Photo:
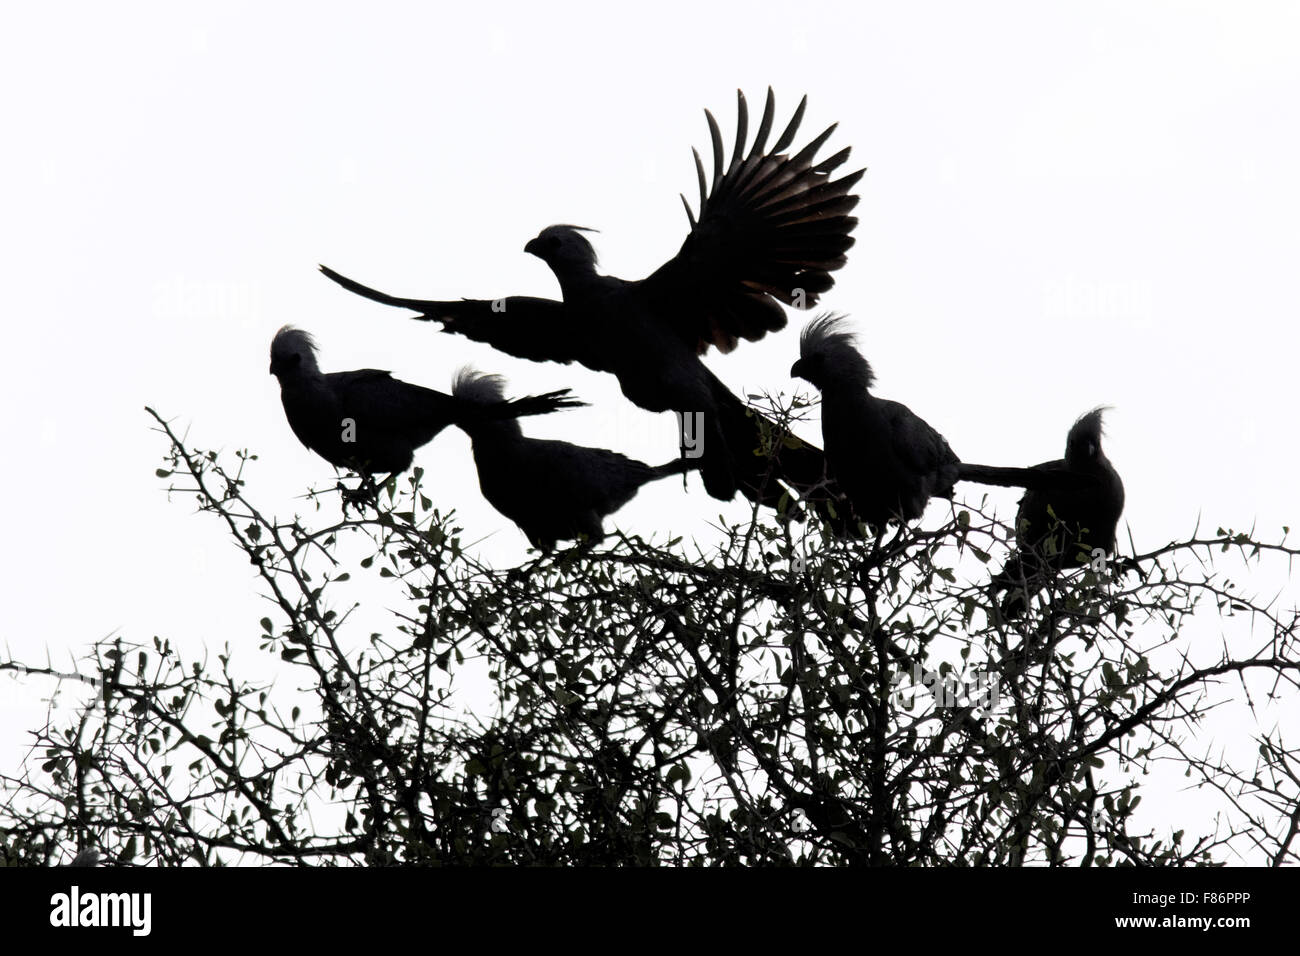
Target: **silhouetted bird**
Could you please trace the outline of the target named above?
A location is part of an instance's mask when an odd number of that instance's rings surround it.
[[[575,445],[564,441],[525,437],[517,420],[467,418],[460,426],[470,436],[482,494],[499,512],[517,524],[533,546],[550,553],[558,540],[573,540],[584,534],[591,544],[604,538],[603,519],[631,500],[645,483],[681,473],[698,464],[697,460],[680,458],[656,468],[609,450]],[[464,368],[454,380],[453,395],[459,401],[491,407],[504,401],[504,378]]]
[[[794,440],[778,442],[775,466],[757,454],[764,421],[712,374],[700,358],[711,346],[728,353],[743,339],[757,340],[787,324],[781,303],[808,309],[833,283],[831,273],[844,265],[856,219],[848,215],[859,199],[849,192],[864,170],[831,181],[830,175],[850,155],[847,148],[818,163],[814,156],[835,129],[833,125],[795,155],[783,154],[794,139],[805,109],[806,97],[771,150],[765,149],[775,113],[771,89],[753,145],[744,153],[748,133],[746,101],[740,93],[737,136],[729,165],[716,120],[706,111],[714,159],[711,179],[695,153],[701,203],[698,221],[684,198],[691,229],[679,252],[646,279],[630,281],[597,273],[597,254],[579,226],[553,224],[524,246],[549,266],[559,282],[563,300],[516,296],[499,299],[423,300],[396,297],[371,289],[322,266],[326,275],[353,292],[382,303],[413,309],[421,319],[441,322],[444,328],[529,360],[571,362],[616,375],[625,395],[642,409],[703,415],[688,420],[702,428],[702,475],[708,492],[729,501],[738,489],[751,499],[776,506],[786,481],[802,494],[823,485],[826,464],[820,450]]]
[[[496,404],[467,403],[446,394],[393,378],[388,371],[366,369],[322,374],[317,363],[315,343],[309,333],[286,325],[278,331],[271,345],[270,373],[279,379],[282,402],[289,425],[301,442],[334,466],[356,469],[370,482],[375,474],[404,472],[412,463],[414,451],[434,438],[444,427],[547,413],[586,404],[568,397],[568,389]]]
[[[1080,417],[1069,431],[1064,458],[1032,466],[1040,478],[1038,486],[1029,489],[1020,502],[1017,517],[1017,550],[991,582],[992,592],[1009,591],[1002,603],[1002,615],[1009,620],[1021,616],[1027,608],[1027,597],[1047,584],[1051,577],[1062,569],[1090,562],[1093,549],[1100,548],[1108,557],[1114,553],[1117,523],[1123,511],[1124,491],[1122,480],[1101,448],[1103,408],[1097,408]]]
[[[802,377],[820,390],[822,398],[822,430],[829,472],[852,505],[857,517],[878,531],[891,520],[911,521],[921,516],[930,497],[952,498],[956,481],[1048,490],[1091,488],[1092,479],[1053,471],[1041,466],[1030,468],[988,466],[961,462],[942,435],[903,404],[871,395],[875,375],[869,363],[858,351],[844,317],[828,313],[805,325],[800,341],[801,357],[790,369],[792,377]]]
[[[959,460],[941,434],[903,404],[876,397],[870,391],[875,376],[869,363],[855,348],[853,334],[844,328],[844,317],[831,314],[816,318],[805,327],[800,337],[800,358],[791,366],[790,376],[804,378],[820,391],[823,440],[829,471],[851,503],[856,516],[878,532],[891,520],[911,521],[921,516],[931,496],[950,498],[959,475]]]

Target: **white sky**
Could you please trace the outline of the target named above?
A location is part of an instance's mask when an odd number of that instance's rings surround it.
[[[6,539],[0,574],[6,612],[0,639],[28,660],[81,647],[115,630],[131,641],[166,635],[194,650],[255,642],[264,608],[247,560],[182,495],[169,505],[153,472],[165,447],[141,409],[147,403],[188,426],[195,446],[259,452],[249,489],[266,510],[287,516],[307,484],[329,482],[333,471],[291,436],[266,362],[272,333],[288,321],[316,334],[325,370],[375,366],[444,391],[461,363],[508,374],[514,394],[571,385],[593,408],[525,423],[526,432],[610,447],[657,463],[675,455],[674,420],[632,409],[608,375],[512,359],[343,292],[315,272],[319,261],[391,293],[435,297],[557,293],[549,271],[521,246],[552,221],[590,225],[606,272],[640,278],[677,250],[687,227],[677,194],[695,195],[690,149],[709,145],[702,109],[712,108],[729,143],[739,85],[756,115],[770,83],[782,124],[804,92],[811,100],[799,144],[834,120],[841,125],[824,153],[852,144],[851,169],[865,165],[856,244],[824,306],[853,315],[883,396],[904,401],[944,433],[965,460],[1022,465],[1060,456],[1073,418],[1098,403],[1113,404],[1106,445],[1128,488],[1126,516],[1141,551],[1204,526],[1257,524],[1265,538],[1299,518],[1294,383],[1300,240],[1300,9],[1284,4],[654,4],[632,16],[614,4],[544,5],[142,4],[9,6],[0,42],[4,150],[0,151],[0,247],[5,293]],[[481,500],[465,436],[450,431],[418,454],[440,505],[459,510],[467,537],[499,563],[523,558],[525,538]],[[615,520],[630,531],[711,536],[704,522],[721,509],[694,481],[650,487]],[[709,363],[736,390],[787,389],[802,314],[784,332]],[[0,763],[11,768],[34,702],[7,682],[0,692]]]

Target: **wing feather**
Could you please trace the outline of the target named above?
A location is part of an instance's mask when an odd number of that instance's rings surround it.
[[[784,153],[796,139],[806,108],[805,96],[773,146],[767,147],[775,115],[775,96],[769,87],[761,120],[746,153],[750,119],[746,98],[738,91],[736,136],[728,159],[719,125],[710,110],[705,112],[712,150],[711,177],[698,150],[692,150],[700,196],[697,215],[683,197],[691,230],[677,255],[637,285],[646,305],[700,354],[712,346],[728,352],[742,339],[755,340],[786,325],[785,314],[778,303],[809,308],[833,285],[832,273],[844,265],[857,221],[851,214],[859,199],[851,190],[861,179],[864,169],[832,180],[832,173],[849,159],[848,147],[817,163],[816,156],[837,129],[833,124],[792,155]]]
[[[409,309],[417,313],[415,319],[442,323],[443,331],[457,333],[513,355],[535,361],[552,361],[567,364],[575,359],[586,364],[590,336],[582,333],[561,301],[524,296],[511,296],[499,299],[426,300],[393,296],[368,287],[323,265],[319,268],[328,278],[357,295],[391,306]]]

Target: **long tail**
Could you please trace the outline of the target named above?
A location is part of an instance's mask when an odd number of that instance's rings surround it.
[[[571,389],[566,388],[534,396],[527,396],[497,404],[485,406],[483,412],[492,419],[506,419],[540,415],[573,408],[584,407],[590,404],[570,396]]]
[[[726,444],[725,452],[737,488],[749,499],[768,507],[779,508],[782,497],[790,493],[804,501],[839,535],[857,536],[857,521],[848,502],[828,477],[824,454],[820,448],[797,437],[754,409],[750,408],[713,375],[709,373],[721,434]],[[710,465],[706,462],[704,466],[707,486]]]
[[[410,309],[414,311],[424,313],[431,303],[427,300],[397,297],[366,286],[337,272],[322,264],[318,267],[323,274],[350,292],[386,305]]]
[[[748,498],[762,504],[774,506],[786,490],[781,484],[789,484],[800,494],[825,478],[824,457],[821,450],[793,438],[787,445],[776,423],[749,407],[712,374],[708,372],[717,418],[715,431],[725,446],[719,450],[708,447],[706,434],[703,455],[729,464],[736,488]],[[711,465],[707,460],[704,466],[707,477]]]
[[[652,474],[650,480],[656,480],[684,473],[701,468],[701,459],[680,457],[661,465],[652,467],[651,470]]]
[[[1038,466],[1026,468],[989,466],[962,462],[958,466],[958,480],[998,486],[1019,487],[1034,490],[1079,490],[1095,486],[1098,482],[1095,477],[1053,468]]]
[[[958,480],[999,486],[1031,488],[1041,485],[1041,474],[1029,468],[987,466],[962,462],[958,466]]]

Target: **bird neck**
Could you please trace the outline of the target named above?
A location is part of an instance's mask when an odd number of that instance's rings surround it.
[[[1112,469],[1109,461],[1104,454],[1099,451],[1095,457],[1079,456],[1073,461],[1068,455],[1065,460],[1067,468],[1077,473],[1088,474],[1105,474]]]
[[[462,427],[469,435],[476,448],[481,441],[488,446],[516,441],[523,437],[522,429],[517,419],[510,418],[500,419],[491,419],[475,418],[465,423]]]
[[[325,378],[315,367],[300,367],[290,372],[277,376],[282,390],[290,390],[308,392],[321,390],[325,388]]]
[[[842,406],[850,405],[859,406],[869,406],[874,404],[874,398],[866,388],[858,381],[852,381],[833,380],[826,383],[821,390],[823,401]]]
[[[601,278],[597,273],[595,263],[587,261],[565,261],[552,264],[551,268],[559,283],[563,296],[567,300],[571,299],[575,294],[579,296],[590,293],[592,281]]]

